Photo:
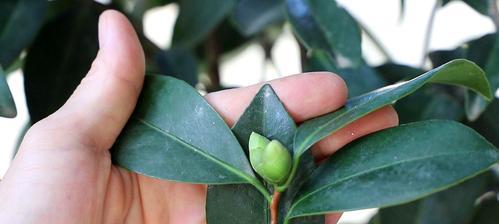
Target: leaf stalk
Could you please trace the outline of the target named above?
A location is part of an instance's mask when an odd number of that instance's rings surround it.
[[[271,224],[278,224],[278,220],[279,204],[281,194],[279,191],[275,190],[274,191],[274,195],[273,193],[272,200],[270,205],[271,219]]]

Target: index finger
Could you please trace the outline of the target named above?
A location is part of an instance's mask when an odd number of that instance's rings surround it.
[[[335,74],[327,72],[313,72],[311,73],[305,73],[274,80],[269,82],[284,105],[287,111],[296,122],[300,122],[329,112],[337,109],[345,104],[348,93],[345,81]],[[261,83],[252,86],[215,92],[206,95],[205,98],[225,120],[231,127],[239,117],[263,84]]]

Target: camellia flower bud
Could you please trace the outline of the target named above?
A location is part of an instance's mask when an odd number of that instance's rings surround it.
[[[253,132],[250,136],[249,142],[249,146],[250,162],[254,170],[267,181],[273,184],[278,185],[284,183],[289,175],[291,168],[292,163],[290,153],[279,141],[275,140],[270,141],[262,135]]]

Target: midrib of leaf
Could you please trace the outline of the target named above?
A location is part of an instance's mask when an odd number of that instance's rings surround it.
[[[258,180],[236,169],[217,158],[192,145],[170,133],[168,131],[164,130],[145,120],[137,117],[132,117],[135,119],[140,123],[141,123],[147,127],[152,129],[160,133],[166,137],[170,138],[179,143],[186,146],[186,147],[199,154],[216,164],[235,174],[245,180],[259,190],[266,198],[268,200],[270,199],[270,195],[268,193],[263,187]]]
[[[357,177],[390,167],[405,163],[407,163],[434,158],[445,156],[454,155],[467,154],[471,154],[475,152],[469,151],[461,151],[459,152],[447,153],[443,153],[430,156],[424,156],[418,157],[411,159],[402,160],[392,163],[381,166],[376,167],[362,172],[356,173],[352,175],[347,176],[336,181],[335,182],[316,189],[307,194],[303,197],[299,198],[296,203],[293,204],[288,213],[289,216],[296,205],[297,205],[302,201],[318,192],[323,190],[323,189],[337,185],[347,180],[352,178]],[[291,218],[300,217],[296,216],[290,217],[288,216],[287,219]],[[309,215],[315,215],[313,214],[306,214]],[[481,169],[486,170],[487,168]],[[431,191],[434,192],[436,191]]]

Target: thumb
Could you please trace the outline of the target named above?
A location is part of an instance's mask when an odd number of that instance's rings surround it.
[[[136,33],[126,17],[117,11],[109,10],[101,14],[99,21],[99,42],[100,48],[89,72],[66,103],[56,112],[36,126],[58,126],[54,129],[63,132],[71,132],[77,139],[71,140],[84,141],[84,144],[101,149],[106,149],[110,148],[133,111],[143,83],[145,69],[144,54]]]

